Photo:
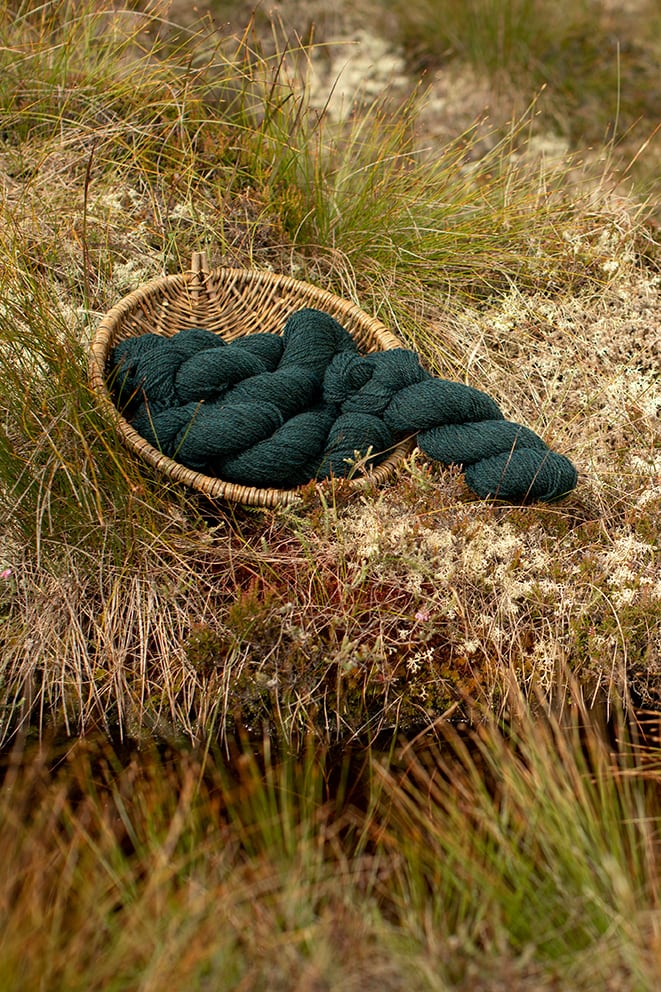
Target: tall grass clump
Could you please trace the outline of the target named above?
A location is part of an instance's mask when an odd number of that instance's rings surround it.
[[[527,706],[515,713],[506,727],[498,729],[490,722],[467,737],[443,726],[438,744],[421,756],[407,749],[408,767],[403,775],[384,774],[386,793],[392,805],[393,853],[401,859],[400,908],[412,926],[432,947],[439,933],[461,933],[464,946],[498,946],[499,933],[513,952],[571,987],[652,988],[658,964],[659,945],[658,886],[658,823],[658,791],[656,749],[641,748],[619,717],[611,723],[610,738],[597,718],[586,711],[575,691],[569,691],[569,711],[551,717],[535,715]],[[516,691],[511,701],[517,709],[521,699]]]
[[[463,4],[454,0],[416,0],[409,4],[389,0],[387,7],[394,19],[400,39],[414,62],[436,67],[454,58],[470,66],[480,75],[489,77],[495,89],[515,99],[517,92],[527,99],[541,87],[547,87],[547,105],[558,129],[576,144],[621,139],[631,127],[643,121],[638,134],[641,142],[658,123],[659,83],[655,66],[658,59],[658,9],[656,3],[640,3],[634,11],[624,11],[594,0],[556,3],[553,7],[537,0],[475,0]]]
[[[0,795],[0,837],[8,866],[0,882],[0,980],[5,988],[50,989],[188,989],[364,989],[421,990],[514,988],[543,990],[557,988],[653,991],[659,968],[659,770],[655,750],[643,745],[618,717],[607,735],[576,698],[570,711],[561,716],[536,714],[513,692],[509,723],[500,727],[490,717],[472,734],[438,725],[436,737],[400,742],[395,753],[356,752],[343,758],[309,744],[297,755],[267,751],[259,758],[242,744],[228,758],[216,752],[153,752],[82,741],[67,748],[16,749],[6,765]]]

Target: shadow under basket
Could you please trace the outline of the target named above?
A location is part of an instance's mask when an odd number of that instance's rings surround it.
[[[166,476],[211,498],[253,506],[273,507],[297,500],[299,491],[245,486],[195,472],[161,453],[134,430],[115,405],[107,381],[110,352],[120,341],[150,332],[170,336],[183,329],[198,326],[213,331],[228,341],[244,335],[260,332],[281,333],[288,317],[301,308],[312,307],[329,313],[352,335],[360,352],[367,353],[403,347],[402,342],[379,321],[352,303],[314,286],[287,276],[259,270],[224,268],[209,270],[206,253],[193,253],[191,271],[156,279],[140,287],[121,300],[102,318],[92,341],[89,365],[90,383],[125,445],[142,459]],[[414,446],[410,438],[399,443],[380,464],[346,482],[349,487],[362,488],[369,484],[384,482]]]

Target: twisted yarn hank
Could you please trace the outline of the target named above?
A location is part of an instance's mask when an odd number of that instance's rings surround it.
[[[434,377],[424,369],[414,351],[401,348],[362,355],[351,336],[330,314],[306,307],[287,318],[282,335],[259,333],[228,342],[204,328],[185,329],[170,337],[147,334],[119,342],[111,356],[111,384],[117,404],[143,438],[168,456],[197,471],[248,486],[292,488],[314,479],[348,476],[359,454],[367,467],[380,463],[400,438],[416,434],[418,446],[430,459],[463,467],[466,483],[481,498],[495,497],[513,502],[531,499],[550,501],[570,492],[577,483],[577,472],[569,459],[553,451],[529,428],[506,420],[495,401],[479,389]]]

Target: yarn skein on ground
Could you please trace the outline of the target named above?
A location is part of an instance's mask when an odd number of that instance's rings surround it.
[[[110,380],[116,402],[141,436],[167,456],[199,472],[248,486],[294,488],[313,479],[348,476],[353,470],[358,457],[367,469],[385,459],[390,449],[405,436],[417,435],[417,444],[430,459],[462,467],[467,485],[481,498],[493,497],[513,502],[531,499],[551,501],[571,491],[577,484],[577,471],[568,458],[555,452],[529,428],[506,420],[496,402],[481,390],[433,376],[422,367],[416,352],[401,348],[361,355],[353,338],[329,313],[306,307],[289,316],[281,335],[260,333],[227,342],[204,328],[187,328],[170,337],[150,333],[119,342],[110,357]]]

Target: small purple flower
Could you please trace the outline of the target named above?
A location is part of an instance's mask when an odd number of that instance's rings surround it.
[[[417,621],[424,622],[430,619],[430,613],[425,609],[419,609],[415,614],[415,618]]]
[[[6,568],[0,572],[0,579],[7,581],[12,577],[13,573],[12,568]]]

